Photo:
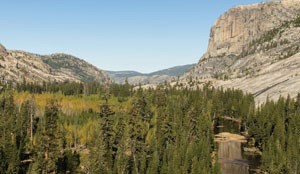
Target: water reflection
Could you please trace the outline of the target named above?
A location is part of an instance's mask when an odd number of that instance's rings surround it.
[[[218,156],[221,163],[222,173],[225,174],[254,174],[256,169],[260,166],[261,157],[258,155],[243,152],[243,146],[247,143],[247,139],[241,135],[242,128],[239,123],[224,119],[217,119],[216,125],[214,130],[215,136],[215,140],[218,144]]]
[[[247,161],[243,159],[242,150],[242,146],[240,142],[229,141],[227,142],[219,142],[218,155],[221,162],[222,173],[225,174],[249,174],[249,166]]]

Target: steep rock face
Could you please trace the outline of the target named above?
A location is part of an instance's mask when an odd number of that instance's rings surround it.
[[[22,51],[14,51],[8,50],[6,55],[0,59],[0,81],[2,84],[11,83],[13,84],[26,82],[27,83],[57,82],[63,82],[67,81],[76,82],[84,82],[95,81],[101,83],[110,83],[110,80],[108,76],[105,72],[82,60],[72,56],[64,54],[58,54],[42,56],[43,55],[34,54]]]
[[[295,1],[287,0],[281,3],[273,2],[265,3],[235,7],[231,9],[219,18],[214,25],[211,30],[211,32],[207,54],[206,56],[211,57],[215,57],[229,55],[239,55],[246,51],[249,45],[252,41],[261,37],[264,33],[280,26],[286,21],[288,21],[294,17],[297,13],[297,8],[290,5],[296,2]]]
[[[276,99],[280,96],[286,96],[289,94],[294,98],[300,90],[294,86],[300,84],[300,47],[300,25],[295,22],[297,17],[300,13],[300,0],[285,0],[280,2],[271,2],[235,7],[220,17],[212,28],[210,37],[208,50],[193,69],[182,77],[181,81],[187,84],[192,80],[196,81],[200,84],[209,83],[216,87],[238,88],[248,92],[254,94],[258,103],[264,102],[268,96],[271,99]]]

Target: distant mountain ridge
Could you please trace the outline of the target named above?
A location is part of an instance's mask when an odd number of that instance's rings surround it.
[[[150,73],[142,73],[135,71],[106,71],[109,75],[113,82],[123,84],[126,80],[131,84],[136,85],[140,83],[143,84],[156,84],[161,83],[165,81],[169,81],[174,79],[174,80],[188,71],[197,64],[187,64],[189,65],[177,66],[166,69],[161,70]]]
[[[148,76],[161,75],[176,76],[174,77],[180,76],[184,73],[186,72],[196,65],[197,64],[189,64],[187,65],[177,66],[166,69],[161,70],[153,72],[148,74]]]
[[[85,61],[74,56],[60,53],[61,54],[43,55],[35,54],[23,51],[6,50],[4,46],[0,45],[0,82],[3,84],[8,84],[6,83],[14,84],[26,82],[27,83],[57,82],[64,82],[68,81],[73,82],[89,82],[93,81],[101,83],[111,83],[110,79],[107,74],[103,71]]]

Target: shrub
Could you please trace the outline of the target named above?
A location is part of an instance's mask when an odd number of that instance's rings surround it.
[[[300,14],[294,21],[294,23],[296,27],[300,27]]]

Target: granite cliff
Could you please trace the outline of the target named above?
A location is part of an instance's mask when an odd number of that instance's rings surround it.
[[[198,64],[190,71],[180,78],[182,83],[189,84],[190,81],[194,81],[193,85],[199,85],[208,83],[215,87],[238,88],[248,92],[254,94],[258,103],[262,103],[266,98],[275,99],[281,96],[286,96],[289,94],[294,98],[300,91],[298,87],[300,84],[300,33],[300,0],[284,0],[282,1],[275,1],[267,2],[251,5],[238,6],[231,9],[221,16],[212,27],[207,51],[201,58]]]

